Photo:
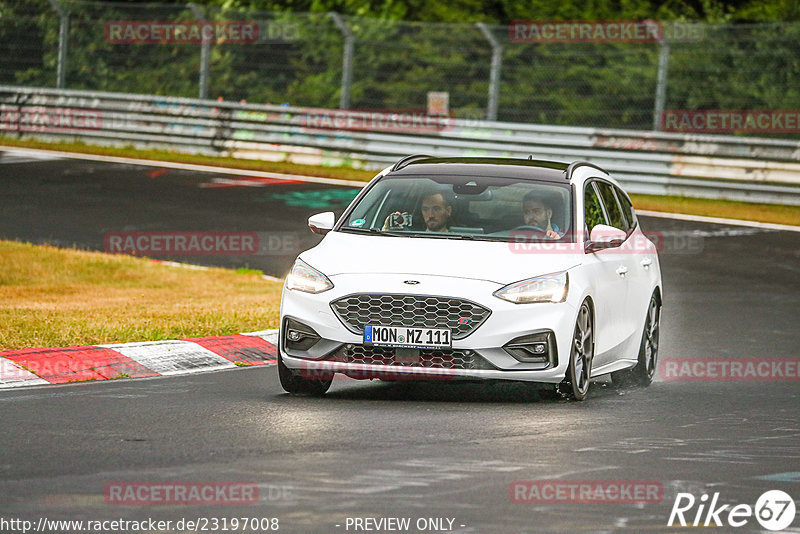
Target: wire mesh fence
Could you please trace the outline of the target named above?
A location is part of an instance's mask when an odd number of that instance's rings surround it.
[[[196,97],[310,107],[386,110],[427,109],[428,92],[447,92],[451,116],[459,118],[495,118],[500,121],[657,130],[662,110],[796,110],[800,101],[800,24],[735,25],[661,24],[657,39],[532,38],[530,33],[517,34],[512,27],[401,22],[329,14],[239,11],[186,4],[88,2],[72,0],[0,0],[0,84]]]

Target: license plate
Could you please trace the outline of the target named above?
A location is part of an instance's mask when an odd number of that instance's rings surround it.
[[[420,328],[410,327],[392,327],[372,325],[366,325],[364,333],[364,343],[376,346],[426,348],[451,348],[451,333],[449,329]]]

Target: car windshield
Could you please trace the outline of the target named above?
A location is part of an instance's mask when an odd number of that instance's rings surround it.
[[[353,208],[347,212],[338,229],[347,232],[360,232],[412,237],[429,237],[502,241],[514,237],[515,233],[524,232],[532,239],[569,241],[572,221],[571,205],[571,189],[567,183],[561,184],[550,182],[493,177],[455,176],[411,176],[395,177],[387,176],[375,183]]]

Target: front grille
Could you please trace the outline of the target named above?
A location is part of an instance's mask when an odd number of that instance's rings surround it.
[[[341,298],[331,303],[332,309],[349,330],[357,334],[363,334],[365,325],[434,328],[450,328],[453,339],[463,339],[479,327],[491,313],[489,309],[464,299],[417,295],[357,294]]]
[[[366,345],[346,345],[341,348],[330,358],[334,361],[348,363],[374,365],[393,365],[442,369],[488,369],[492,368],[485,360],[473,351],[469,350],[443,349],[413,349],[382,347],[377,347]]]

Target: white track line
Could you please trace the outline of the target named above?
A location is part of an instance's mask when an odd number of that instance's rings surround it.
[[[654,217],[688,221],[727,225],[731,225],[765,229],[796,232],[800,232],[800,226],[796,226],[734,219],[703,216],[661,212],[637,209],[636,213],[640,215]]]
[[[0,153],[0,164],[15,164],[46,161],[56,161],[62,158],[60,158],[46,154],[36,153],[14,154],[12,151]]]
[[[28,154],[44,154],[56,157],[113,163],[137,165],[221,174],[226,174],[242,176],[244,175],[282,180],[288,180],[357,187],[363,187],[368,182],[301,175],[296,175],[261,171],[245,169],[237,169],[208,165],[192,164],[142,159],[56,151],[52,150],[23,148],[0,145],[0,150]]]
[[[213,268],[225,268],[223,267],[214,267],[199,265],[178,262],[163,260],[153,260],[160,264],[172,267],[185,268],[195,270],[209,270]],[[284,279],[264,274],[260,274],[261,278],[268,281],[275,282],[279,282],[283,283]]]

